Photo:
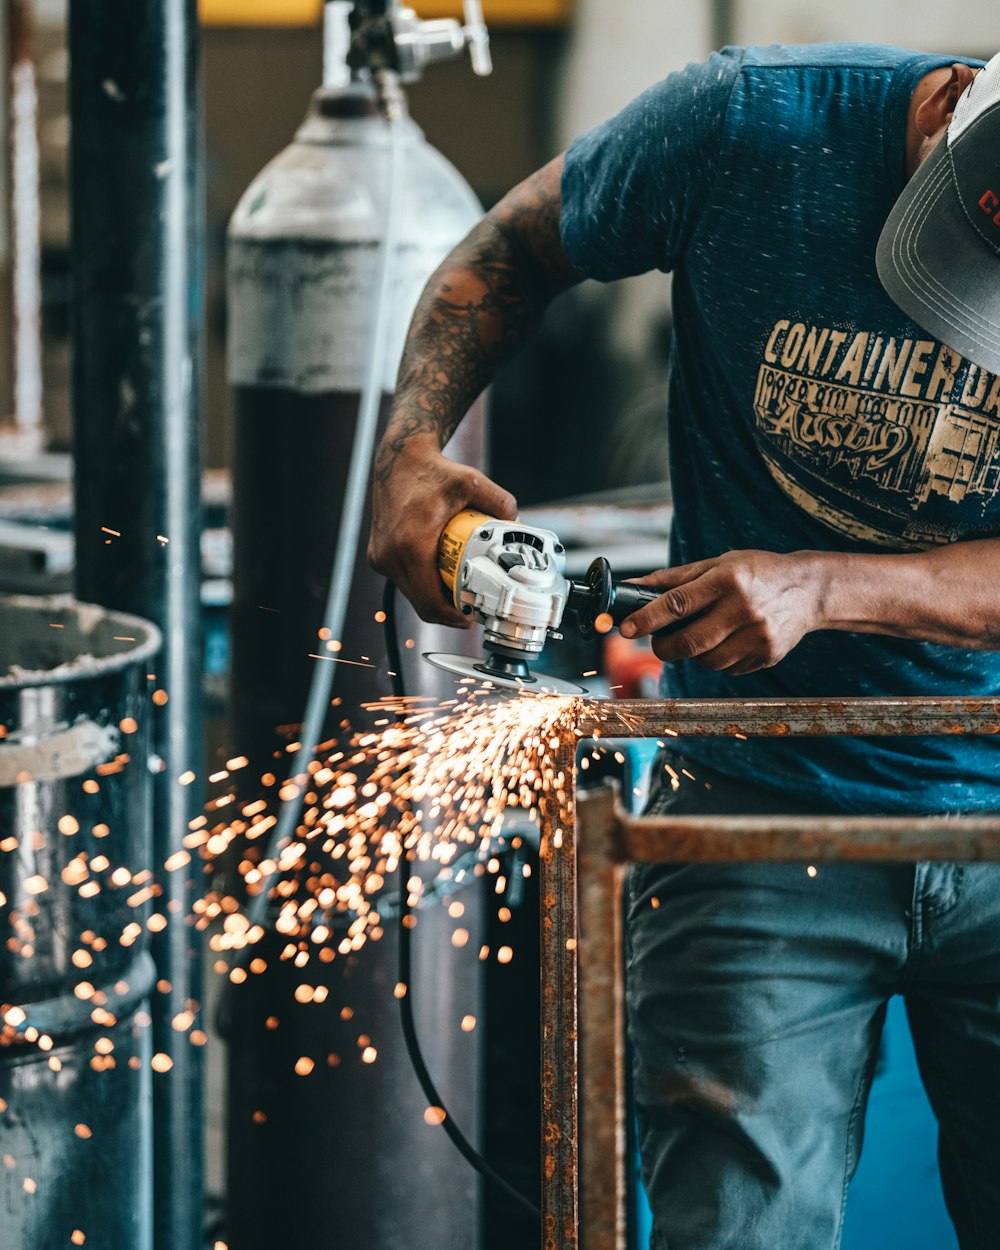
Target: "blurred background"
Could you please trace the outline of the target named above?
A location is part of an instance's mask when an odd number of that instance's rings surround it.
[[[492,78],[474,78],[461,60],[442,65],[408,90],[411,114],[431,143],[459,170],[484,207],[663,75],[724,45],[866,40],[987,58],[1000,47],[1000,13],[995,0],[908,0],[838,0],[483,0],[495,64]],[[6,72],[27,56],[33,66],[38,108],[26,123],[38,137],[38,192],[18,174],[17,107],[0,110],[0,415],[0,502],[0,590],[40,592],[68,590],[73,572],[71,288],[67,0],[3,0],[0,61]],[[506,371],[493,389],[486,450],[491,474],[539,517],[555,517],[564,538],[573,524],[597,526],[597,539],[582,534],[579,544],[621,542],[620,571],[642,571],[644,556],[616,535],[629,508],[645,508],[649,534],[662,546],[669,518],[664,402],[671,324],[669,281],[657,274],[614,286],[584,285],[557,302],[535,341]],[[231,653],[227,612],[231,597],[230,473],[233,463],[233,399],[226,374],[226,233],[232,214],[251,181],[292,139],[323,76],[322,0],[201,0],[201,32],[205,213],[205,532],[202,545],[205,646],[203,672],[209,766],[233,750],[228,674]],[[943,1211],[934,1158],[934,1126],[919,1086],[902,1014],[891,1011],[861,1172],[853,1190],[844,1240],[847,1250],[947,1250],[955,1243]],[[526,980],[497,968],[475,993],[496,1025],[484,1042],[483,1063],[525,1067],[521,1083],[483,1089],[482,1122],[496,1158],[522,1168],[530,1186],[537,1135],[531,1075],[538,1017],[508,1027],[538,979],[526,957]],[[214,1030],[208,1041],[205,1245],[241,1250],[253,1242],[230,1237],[225,1156],[239,1145],[247,1105],[226,1104],[224,1043]],[[31,307],[31,292],[15,291],[15,255],[23,247],[37,247],[40,368],[28,389],[29,371],[15,369],[14,307]],[[529,1231],[486,1197],[477,1224],[483,1250],[531,1243]],[[383,1250],[383,1246],[464,1245],[400,1233],[398,1242],[328,1241],[344,1250]],[[608,529],[572,510],[577,502],[619,508]],[[461,7],[447,0],[414,0],[420,17],[458,16]],[[637,1183],[631,1238],[644,1247],[648,1222]],[[530,954],[537,896],[524,898],[521,942]],[[621,776],[630,790],[637,782],[643,759],[629,756]],[[0,1250],[43,1250],[8,1242],[0,1220]],[[651,693],[648,668],[634,680],[636,693]],[[16,232],[38,205],[37,229]],[[310,1203],[308,1183],[289,1202]],[[289,1135],[288,1151],[301,1149],[302,1138]],[[20,184],[20,215],[10,209]]]
[[[890,0],[846,0],[836,5],[788,0],[702,0],[686,4],[649,0],[501,0],[485,6],[496,71],[488,80],[473,78],[461,62],[447,63],[410,91],[411,112],[431,143],[459,168],[486,207],[584,131],[618,110],[645,86],[724,44],[872,40],[928,50],[987,55],[1000,40],[1000,20],[992,0],[959,0],[947,6],[913,1],[902,10]],[[659,274],[614,287],[587,286],[559,303],[538,341],[505,376],[493,397],[494,474],[526,504],[665,478],[667,471],[661,419],[670,322],[668,284]],[[223,470],[229,462],[225,355],[225,232],[230,215],[252,178],[291,138],[321,77],[320,3],[288,0],[272,3],[204,0],[202,49],[207,189],[207,465]],[[35,33],[40,100],[45,425],[49,450],[67,451],[70,443],[68,332],[68,217],[65,2],[38,0]],[[12,411],[10,359],[0,355],[0,411]],[[538,456],[512,456],[514,432],[531,429]],[[444,0],[416,6],[423,17],[459,11]],[[0,261],[9,277],[9,259],[0,222]]]

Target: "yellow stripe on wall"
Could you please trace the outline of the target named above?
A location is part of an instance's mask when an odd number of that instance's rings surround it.
[[[225,26],[311,26],[320,24],[324,0],[200,0],[201,21],[206,25]],[[573,0],[483,0],[484,15],[488,24],[507,27],[554,26],[565,24],[571,15]],[[453,17],[462,18],[462,0],[415,0],[412,5],[423,18]]]
[[[482,0],[485,22],[489,25],[510,27],[545,26],[556,26],[565,24],[570,18],[572,10],[572,0]],[[424,18],[451,17],[462,18],[462,0],[413,0],[412,7]]]
[[[324,0],[200,0],[200,13],[202,22],[207,25],[224,26],[314,26],[320,23]]]

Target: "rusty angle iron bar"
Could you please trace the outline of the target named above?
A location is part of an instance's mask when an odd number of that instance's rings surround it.
[[[632,817],[620,808],[616,815],[616,834],[621,862],[856,861],[1000,860],[1000,817],[894,817],[890,818],[771,816]]]
[[[563,735],[556,753],[552,783],[542,797],[540,855],[541,891],[542,1141],[542,1250],[575,1250],[578,1244],[578,1131],[577,978],[577,871],[575,845],[575,738]]]
[[[749,737],[975,735],[1000,735],[1000,699],[967,697],[912,697],[900,698],[709,700],[705,699],[584,701],[576,723],[579,736],[626,737],[742,736]]]
[[[888,699],[634,700],[581,702],[561,740],[557,755],[558,791],[547,794],[541,810],[542,890],[543,1250],[606,1250],[623,1245],[619,1186],[600,1186],[586,1205],[599,1215],[582,1237],[579,1221],[580,1142],[578,1124],[578,901],[574,756],[578,740],[590,738],[756,737],[992,735],[1000,733],[1000,698],[915,698]],[[609,798],[595,805],[606,810],[604,823],[612,860],[790,861],[964,859],[1000,859],[1000,817],[745,817],[653,818],[629,816]],[[607,1125],[596,1134],[606,1145],[614,1135]],[[594,1160],[592,1153],[586,1165],[594,1189]],[[585,869],[592,851],[581,847]]]

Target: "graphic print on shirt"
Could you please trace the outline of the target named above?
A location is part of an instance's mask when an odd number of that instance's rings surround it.
[[[758,442],[767,467],[782,489],[802,508],[833,529],[864,542],[915,550],[964,538],[1000,532],[1000,380],[934,340],[886,337],[873,332],[786,320],[776,321],[765,344],[754,397]]]

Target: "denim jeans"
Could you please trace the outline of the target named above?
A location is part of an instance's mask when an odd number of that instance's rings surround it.
[[[633,865],[628,891],[628,1010],[644,1178],[654,1217],[653,1250],[832,1250],[839,1245],[847,1188],[859,1158],[866,1104],[888,998],[904,994],[920,1072],[939,1125],[939,1157],[945,1198],[963,1250],[996,1250],[1000,1245],[1000,864],[826,865],[744,864]],[[683,758],[668,757],[682,784],[675,792],[659,759],[647,811],[666,814],[828,812],[688,766],[696,781],[682,774]]]

